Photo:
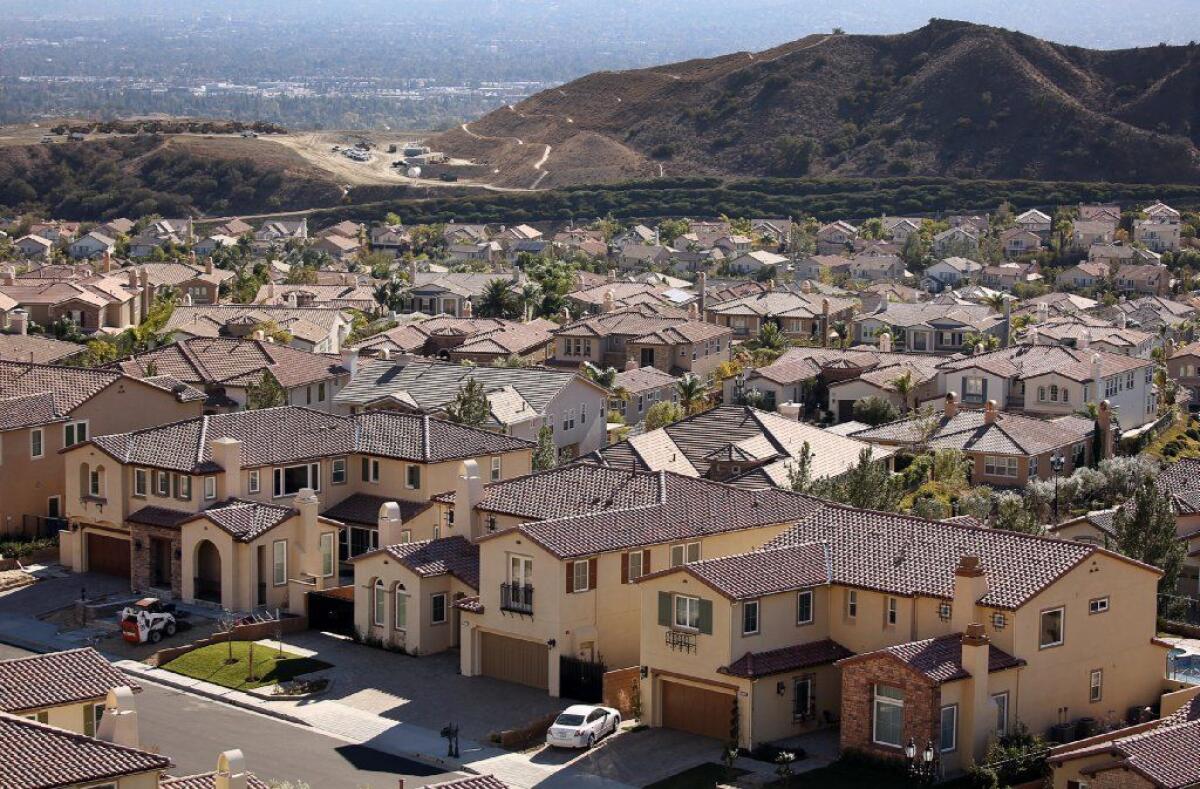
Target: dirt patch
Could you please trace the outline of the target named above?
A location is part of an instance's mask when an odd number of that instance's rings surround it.
[[[8,591],[30,585],[36,582],[34,578],[28,574],[20,570],[10,570],[8,571],[0,571],[0,592]]]

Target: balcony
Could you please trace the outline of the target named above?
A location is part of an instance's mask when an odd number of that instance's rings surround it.
[[[692,632],[669,629],[665,632],[665,643],[671,649],[677,651],[682,651],[690,653],[695,653],[697,648],[696,634]]]
[[[500,607],[502,611],[531,615],[533,614],[533,587],[529,585],[502,583],[500,587],[501,597]]]

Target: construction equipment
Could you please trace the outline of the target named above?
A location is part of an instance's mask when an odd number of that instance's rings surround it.
[[[165,636],[174,635],[183,623],[178,620],[174,604],[165,604],[157,598],[144,598],[122,609],[120,616],[120,625],[124,640],[131,644],[157,643]]]

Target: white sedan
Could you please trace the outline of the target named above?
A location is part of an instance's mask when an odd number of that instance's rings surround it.
[[[605,735],[616,732],[621,722],[621,714],[613,708],[590,705],[572,705],[562,712],[551,725],[547,732],[546,743],[551,746],[573,748],[589,748]]]

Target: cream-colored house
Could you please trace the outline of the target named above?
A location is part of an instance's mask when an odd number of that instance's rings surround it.
[[[137,693],[140,688],[91,647],[75,649],[0,661],[0,711],[92,737],[96,736],[109,692],[115,688],[126,687]]]
[[[728,724],[737,708],[739,743],[748,746],[838,723],[843,747],[899,760],[908,741],[933,742],[944,772],[955,772],[983,756],[988,740],[1022,722],[1036,733],[1079,718],[1122,719],[1131,707],[1152,705],[1172,686],[1163,678],[1167,645],[1155,638],[1157,570],[1095,546],[849,508],[824,502],[760,550],[652,573],[641,580],[641,702],[646,722],[729,739]]]
[[[496,481],[529,473],[533,446],[526,441],[425,416],[381,411],[342,417],[295,406],[212,415],[135,432],[96,437],[65,452],[68,528],[60,536],[62,562],[75,570],[99,569],[130,578],[132,587],[165,596],[211,600],[238,611],[280,604],[298,570],[336,587],[338,571],[328,574],[329,532],[334,532],[334,562],[378,547],[377,512],[384,501],[400,502],[413,541],[440,537],[439,512],[428,503],[434,495],[454,489],[462,460],[477,460]],[[306,489],[320,499],[327,520],[306,518]]]

